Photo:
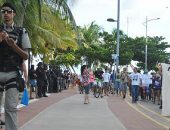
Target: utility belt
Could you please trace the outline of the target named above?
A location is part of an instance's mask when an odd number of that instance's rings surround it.
[[[17,77],[15,78],[13,78],[5,82],[0,82],[0,85],[3,86],[3,88],[0,88],[0,91],[4,91],[4,85],[5,86],[5,90],[8,90],[10,88],[17,88],[19,92],[23,92],[25,87],[26,87],[24,79],[23,79],[21,74],[20,71],[19,67],[0,67],[0,72],[9,72],[16,71],[17,73]],[[11,82],[15,82],[13,81],[17,82],[14,84],[10,84]]]
[[[1,88],[0,87],[0,92],[3,92],[5,88],[6,91],[11,88],[17,88],[17,83],[10,84],[10,83],[18,81],[17,80],[17,78],[14,78],[10,79],[8,81],[4,82],[0,82]],[[5,87],[4,88],[4,86],[5,86]]]

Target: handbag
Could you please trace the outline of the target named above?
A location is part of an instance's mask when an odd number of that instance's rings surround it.
[[[18,86],[17,84],[18,90],[19,92],[23,92],[25,87],[25,82],[23,78],[18,76],[17,79]]]
[[[26,87],[25,81],[22,76],[19,69],[17,67],[17,77],[16,81],[17,79],[17,84],[18,90],[19,92],[23,92],[25,87]]]
[[[17,81],[18,85],[17,83],[17,88],[19,92],[23,92],[25,87],[25,83],[24,79],[20,76],[17,76]]]
[[[27,88],[24,88],[24,90],[21,101],[21,104],[28,106],[29,102],[29,99],[28,92]]]

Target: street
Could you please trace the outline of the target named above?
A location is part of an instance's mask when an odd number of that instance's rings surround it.
[[[104,130],[114,130],[112,129],[119,130],[165,130],[169,129],[170,125],[170,118],[161,116],[161,111],[158,106],[150,102],[144,101],[146,102],[140,101],[136,104],[132,104],[129,95],[124,101],[121,96],[111,95],[107,96],[109,97],[99,98],[94,98],[92,94],[90,94],[90,104],[83,104],[83,94],[78,93],[77,89],[69,89],[59,93],[50,94],[48,98],[44,98],[37,100],[31,101],[28,107],[21,107],[19,111],[19,120],[20,130],[35,130],[33,129],[40,130]]]

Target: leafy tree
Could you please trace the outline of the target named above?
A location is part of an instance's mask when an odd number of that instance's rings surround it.
[[[90,67],[95,61],[97,62],[99,55],[96,56],[96,54],[100,54],[95,52],[97,52],[96,48],[97,50],[101,44],[100,37],[99,33],[101,29],[100,28],[100,27],[93,22],[91,24],[84,27],[85,28],[80,28],[80,32],[81,42],[82,44],[80,46],[78,51],[77,52],[80,56],[85,58],[85,60],[88,64]]]
[[[154,37],[148,37],[148,43],[147,41],[148,47],[148,52],[147,59],[148,57],[147,63],[148,61],[147,67],[148,65],[148,70],[154,69],[155,66],[157,62],[165,62],[169,57],[169,53],[165,52],[166,48],[170,47],[170,45],[168,45],[168,43],[164,41],[165,39],[164,37],[160,36],[156,36]],[[136,37],[131,43],[131,45],[130,45],[134,53],[134,57],[132,59],[136,61],[139,61],[139,64],[138,64],[141,69],[144,69],[145,61],[145,38],[143,37]]]
[[[124,31],[120,31],[120,47],[119,49],[120,53],[119,55],[120,65],[124,65],[129,64],[133,56],[133,53],[129,45],[129,43],[132,39],[127,37],[123,32]],[[112,63],[111,54],[116,54],[117,40],[117,31],[115,28],[112,32],[112,34],[108,34],[107,32],[103,32],[101,35],[103,39],[104,42],[103,47],[106,48],[107,48],[107,53],[104,54],[108,56],[107,58],[106,56],[105,63]]]

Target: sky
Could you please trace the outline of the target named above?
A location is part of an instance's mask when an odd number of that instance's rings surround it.
[[[129,36],[134,38],[138,36],[140,37],[142,36],[146,36],[146,26],[142,23],[146,22],[146,18],[147,16],[147,20],[155,19],[157,18],[161,18],[158,20],[153,20],[148,22],[147,35],[150,36],[162,36],[166,38],[164,41],[169,43],[170,45],[170,14],[169,16],[170,8],[170,0],[120,0],[120,30],[124,30],[122,31]],[[88,25],[92,22],[95,21],[95,23],[110,33],[115,27],[115,30],[117,26],[116,22],[108,22],[107,19],[110,18],[117,19],[117,1],[119,0],[68,0],[69,6],[72,12],[75,19],[77,25],[80,26]],[[170,52],[170,48],[168,48],[166,52]],[[135,62],[134,65],[136,64]]]
[[[170,45],[170,16],[168,12],[170,12],[170,0],[120,0],[120,30],[123,30],[125,34],[126,34],[131,37],[141,36],[145,36],[146,34],[146,26],[142,24],[146,21],[146,17],[147,15],[147,20],[153,19],[160,18],[159,20],[153,20],[149,22],[148,23],[148,28],[147,30],[148,36],[162,36],[166,38],[165,41],[169,43]],[[117,18],[117,1],[119,0],[69,0],[69,7],[70,7],[74,17],[77,25],[80,26],[88,25],[92,22],[95,21],[95,23],[101,27],[106,31],[110,32],[115,28],[117,27],[116,22],[109,22],[108,23],[107,18],[112,18],[116,20]]]

